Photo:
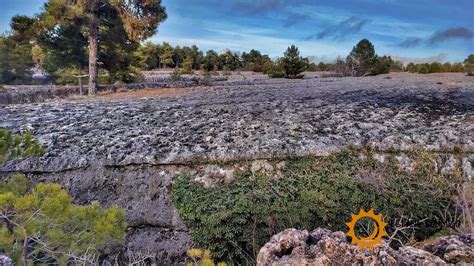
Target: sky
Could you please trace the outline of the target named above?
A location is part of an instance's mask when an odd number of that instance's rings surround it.
[[[155,43],[168,42],[174,45],[196,45],[204,51],[211,49],[219,52],[224,49],[235,51],[247,51],[254,48],[273,57],[281,56],[288,46],[294,44],[299,47],[302,55],[311,57],[315,61],[332,61],[338,56],[346,56],[359,40],[367,38],[375,45],[376,53],[380,55],[390,55],[405,62],[446,61],[461,61],[474,51],[474,0],[353,0],[347,1],[335,0],[177,0],[161,0],[168,12],[168,19],[160,25],[157,34],[149,40]],[[44,0],[0,0],[0,32],[8,31],[10,18],[17,14],[32,15],[41,11]]]

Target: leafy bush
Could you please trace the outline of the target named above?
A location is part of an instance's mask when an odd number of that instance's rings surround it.
[[[10,131],[5,129],[0,129],[0,165],[7,161],[13,159],[20,157],[26,158],[32,156],[39,156],[43,155],[44,151],[43,147],[35,140],[32,137],[31,133],[28,130],[23,136],[14,134]]]
[[[422,221],[414,231],[403,240],[424,239],[448,226],[455,226],[459,221],[456,217],[454,203],[451,197],[455,192],[450,185],[460,182],[458,176],[442,176],[430,168],[431,157],[425,153],[416,154],[418,164],[412,172],[401,171],[393,158],[383,164],[375,160],[369,150],[365,159],[360,157],[361,151],[349,150],[323,158],[290,159],[281,177],[273,178],[264,174],[253,175],[248,170],[237,175],[233,183],[216,188],[209,189],[192,180],[188,174],[181,175],[172,187],[172,199],[181,216],[192,229],[194,243],[210,249],[216,258],[237,263],[252,263],[260,248],[272,235],[290,227],[310,229],[321,227],[337,230],[347,230],[345,222],[350,221],[352,213],[357,213],[360,208],[374,208],[377,213],[382,213],[389,224],[388,233],[392,233],[401,220],[402,225],[409,225]]]
[[[115,206],[103,210],[97,201],[89,205],[73,205],[71,196],[57,184],[49,184],[39,183],[32,191],[28,193],[29,183],[25,176],[17,175],[7,182],[0,182],[0,216],[1,220],[0,239],[0,251],[12,258],[17,263],[28,265],[40,263],[65,265],[72,262],[87,264],[97,263],[100,254],[110,252],[105,248],[121,242],[127,226],[125,220],[126,212]]]

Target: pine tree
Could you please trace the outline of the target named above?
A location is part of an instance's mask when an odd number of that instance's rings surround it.
[[[467,73],[467,75],[471,76],[474,75],[474,54],[471,54],[465,59],[464,64],[464,68]]]
[[[369,73],[374,65],[376,59],[375,50],[373,44],[369,40],[363,39],[354,47],[348,57],[348,61],[352,62],[352,67],[353,75],[358,76],[363,76]]]
[[[284,54],[284,56],[281,61],[282,66],[285,72],[285,76],[288,78],[301,78],[304,76],[300,73],[304,72],[306,67],[307,63],[300,55],[298,48],[294,45],[293,45],[289,47],[288,48],[287,50]]]
[[[161,6],[161,0],[148,0],[146,1],[138,0],[50,0],[45,5],[44,12],[41,16],[43,23],[51,29],[53,29],[60,25],[80,24],[84,30],[83,35],[88,36],[89,72],[89,94],[95,94],[97,87],[97,76],[98,72],[97,68],[99,45],[99,28],[102,24],[108,22],[103,20],[104,14],[101,12],[113,10],[117,12],[124,29],[131,41],[140,41],[152,36],[155,33],[159,23],[166,19],[167,16],[164,7]],[[114,9],[107,9],[110,7]]]
[[[162,64],[166,67],[172,67],[175,63],[173,60],[174,49],[173,48],[170,44],[165,42],[164,44],[163,42],[162,48],[160,60],[161,64]]]
[[[116,206],[103,210],[98,202],[87,205],[75,205],[68,193],[57,184],[50,184],[38,183],[33,190],[29,191],[29,181],[25,176],[16,175],[7,182],[0,181],[0,249],[20,265],[77,265],[72,262],[84,265],[96,265],[99,256],[107,252],[106,247],[122,242],[127,226],[125,220],[126,212]]]

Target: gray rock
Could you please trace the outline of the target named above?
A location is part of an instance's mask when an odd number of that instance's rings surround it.
[[[470,157],[462,159],[462,168],[464,176],[467,180],[472,180],[474,176],[474,171],[472,167],[472,162],[474,162],[474,156],[471,155]]]
[[[14,266],[12,259],[11,259],[8,257],[1,254],[0,255],[0,265],[5,266]]]
[[[80,204],[96,200],[107,206],[118,204],[128,212],[129,229],[127,237],[129,247],[144,251],[151,249],[165,262],[177,260],[191,244],[189,231],[174,209],[169,196],[173,178],[183,171],[196,171],[193,177],[210,186],[231,180],[234,166],[226,167],[217,163],[243,160],[258,161],[267,160],[267,163],[255,163],[254,171],[271,170],[276,178],[282,166],[269,164],[270,159],[309,155],[324,156],[351,145],[362,146],[368,145],[380,150],[409,150],[415,148],[427,148],[440,153],[458,146],[467,154],[462,164],[466,177],[472,178],[472,160],[470,156],[474,151],[474,80],[461,74],[414,75],[403,73],[393,73],[389,81],[381,77],[345,78],[310,78],[302,80],[268,79],[261,75],[234,75],[227,81],[214,81],[213,86],[192,88],[185,95],[171,95],[160,97],[113,99],[87,98],[75,100],[54,99],[44,103],[8,104],[18,102],[36,102],[77,93],[77,88],[45,87],[10,87],[0,93],[0,127],[18,132],[28,129],[48,150],[41,158],[12,161],[0,167],[0,177],[15,172],[25,172],[34,181],[58,182],[64,185]],[[146,84],[129,85],[130,89],[170,87],[168,82],[158,79]],[[192,78],[176,86],[197,86]],[[442,80],[444,85],[432,86]],[[198,162],[210,162],[208,167]],[[123,89],[116,86],[111,91]]]
[[[465,264],[473,263],[474,253],[473,239],[471,235],[446,237],[431,241],[431,244],[422,248],[418,248],[411,246],[405,246],[397,250],[392,249],[385,243],[376,247],[372,250],[368,249],[359,249],[358,247],[347,242],[344,232],[332,232],[326,229],[319,228],[311,232],[305,230],[289,229],[275,235],[261,248],[257,257],[257,265],[262,266],[273,265],[271,266],[284,265],[306,265],[310,266],[325,265],[447,265],[452,263]]]

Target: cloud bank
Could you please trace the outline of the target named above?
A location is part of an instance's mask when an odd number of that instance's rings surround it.
[[[331,26],[320,32],[316,34],[310,35],[304,38],[305,41],[314,40],[328,39],[337,40],[341,40],[345,39],[350,35],[360,32],[365,25],[370,22],[370,20],[355,16],[353,16],[335,25]]]
[[[463,27],[458,27],[456,28],[450,28],[440,31],[436,32],[427,38],[411,37],[398,44],[397,46],[404,48],[418,47],[423,45],[428,46],[434,46],[452,40],[469,40],[474,39],[474,32],[467,28]]]

